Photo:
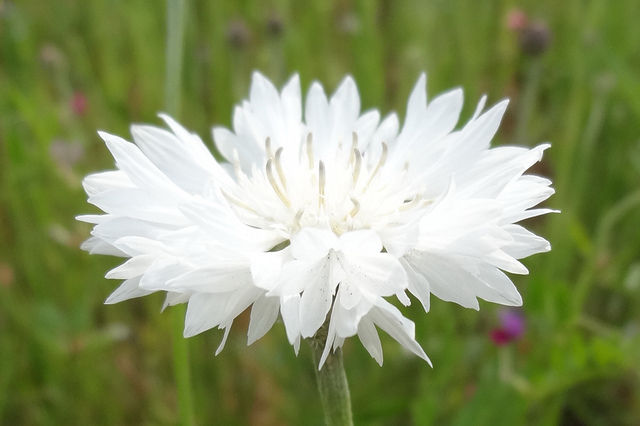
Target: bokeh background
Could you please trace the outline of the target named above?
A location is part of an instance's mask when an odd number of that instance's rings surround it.
[[[356,425],[640,425],[640,71],[639,0],[573,0],[484,0],[188,1],[180,121],[211,144],[210,126],[230,123],[233,105],[246,96],[252,70],[260,70],[280,86],[297,70],[305,88],[316,78],[332,91],[347,72],[355,76],[364,106],[404,114],[406,99],[421,70],[427,71],[429,94],[462,85],[467,100],[462,120],[469,117],[481,95],[487,93],[490,105],[507,96],[512,101],[494,144],[533,145],[548,140],[554,145],[532,172],[553,178],[557,193],[545,204],[563,211],[525,224],[551,241],[553,252],[526,259],[531,275],[515,278],[526,304],[514,312],[483,302],[479,313],[434,299],[427,316],[417,302],[404,312],[417,323],[417,338],[435,363],[433,369],[384,336],[385,365],[380,369],[356,340],[346,343],[345,356]],[[106,307],[102,302],[118,284],[102,277],[119,259],[88,255],[78,249],[91,230],[73,216],[97,211],[85,201],[80,179],[89,172],[112,168],[114,163],[95,131],[100,128],[127,137],[130,122],[160,123],[156,115],[164,106],[166,7],[163,1],[131,0],[0,1],[0,423],[8,425],[103,425],[176,424],[179,418],[173,367],[172,313],[160,313],[161,294]],[[236,321],[225,350],[216,358],[213,353],[222,334],[213,330],[188,340],[194,411],[198,425],[321,425],[322,419],[308,346],[296,359],[280,324],[255,345],[246,348],[247,314]]]

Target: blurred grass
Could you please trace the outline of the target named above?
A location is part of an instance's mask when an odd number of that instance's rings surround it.
[[[434,299],[428,316],[412,305],[406,314],[416,321],[418,338],[435,363],[433,370],[385,339],[385,366],[379,369],[357,342],[346,343],[345,358],[357,424],[548,425],[633,425],[640,420],[640,193],[640,31],[636,31],[640,5],[636,0],[443,1],[247,1],[189,2],[183,73],[181,122],[210,142],[209,129],[213,123],[229,125],[233,105],[246,95],[252,69],[260,69],[280,85],[297,70],[305,87],[316,78],[332,89],[347,72],[357,79],[365,108],[404,111],[406,98],[420,71],[427,70],[430,95],[460,84],[468,100],[463,115],[467,118],[484,92],[491,103],[508,96],[512,101],[496,142],[532,145],[549,139],[554,145],[534,172],[552,177],[557,193],[547,204],[564,212],[527,224],[552,242],[553,252],[524,261],[533,273],[517,282],[523,294],[528,328],[523,340],[497,348],[487,336],[497,324],[496,307],[484,302],[479,314]],[[110,306],[101,303],[117,284],[101,278],[119,259],[87,255],[77,250],[90,228],[73,220],[74,215],[94,210],[86,204],[80,181],[87,172],[113,167],[112,160],[94,132],[99,128],[126,136],[130,122],[158,122],[156,114],[163,106],[165,30],[165,3],[140,0],[56,1],[0,1],[0,417],[1,424],[175,424],[178,420],[177,397],[173,380],[170,315],[160,315],[161,295]],[[215,359],[212,355],[220,336],[215,330],[189,340],[196,417],[199,424],[321,424],[322,420],[306,346],[296,360],[279,324],[262,340],[246,349],[246,318],[237,322],[224,352]],[[532,56],[520,51],[517,35],[505,26],[506,14],[516,6],[548,24],[553,36],[545,54]],[[86,111],[77,104],[77,95],[86,97]]]

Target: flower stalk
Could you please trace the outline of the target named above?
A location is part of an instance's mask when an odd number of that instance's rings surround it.
[[[180,107],[184,32],[185,0],[167,0],[166,74],[165,79],[165,109],[167,113],[177,117]],[[174,375],[177,391],[179,418],[179,425],[190,426],[195,424],[191,383],[188,348],[187,343],[183,336],[183,330],[184,306],[179,306],[172,310],[173,364]]]
[[[347,379],[343,363],[342,349],[338,348],[335,352],[330,353],[321,369],[317,369],[325,344],[327,335],[326,324],[316,334],[313,338],[309,340],[312,352],[312,357],[316,379],[325,418],[325,422],[327,426],[349,426],[353,425],[350,395]]]

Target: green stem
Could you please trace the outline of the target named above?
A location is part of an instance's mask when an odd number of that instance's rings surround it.
[[[350,396],[348,384],[343,363],[342,351],[339,349],[329,354],[322,369],[318,370],[319,361],[323,351],[326,338],[326,325],[310,340],[310,344],[312,351],[312,356],[316,379],[327,426],[353,426]]]
[[[585,302],[597,273],[598,265],[598,257],[609,250],[611,245],[610,239],[613,234],[615,225],[629,213],[638,209],[640,205],[640,189],[627,195],[610,209],[607,212],[600,221],[596,230],[594,241],[594,247],[591,255],[578,278],[574,291],[574,300],[577,314],[582,312]]]
[[[180,305],[171,310],[172,321],[173,353],[173,362],[174,378],[176,383],[177,391],[179,418],[179,424],[183,426],[190,426],[195,425],[195,418],[193,405],[188,347],[186,339],[183,337],[184,319],[185,310],[184,306]]]
[[[177,116],[180,108],[184,30],[185,14],[185,0],[167,0],[166,76],[165,81],[165,110],[169,115]],[[184,307],[178,306],[171,310],[172,320],[173,354],[173,367],[178,399],[179,423],[184,426],[190,426],[195,424],[191,384],[189,356],[187,343],[183,336],[184,312]]]
[[[524,145],[528,142],[527,130],[536,105],[541,77],[542,71],[542,63],[538,58],[534,58],[528,70],[522,96],[519,107],[515,132],[515,141],[517,144]]]
[[[180,108],[183,51],[185,12],[185,0],[167,0],[167,17],[166,62],[165,93],[165,108],[167,113],[173,115],[177,115]]]

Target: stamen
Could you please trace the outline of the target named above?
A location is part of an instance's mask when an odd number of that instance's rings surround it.
[[[362,157],[359,150],[358,149],[354,149],[353,154],[354,152],[354,160],[355,162],[353,172],[353,185],[355,186],[358,180],[361,168]]]
[[[304,213],[304,210],[300,209],[296,214],[294,218],[294,224],[296,228],[300,228],[300,225],[301,227],[300,221]]]
[[[325,195],[325,167],[322,161],[319,161],[319,202],[320,208],[324,207]]]
[[[290,203],[279,187],[274,177],[272,167],[273,169],[273,159],[268,159],[266,166],[266,172],[269,182],[277,195],[286,207],[290,208]]]
[[[416,196],[414,196],[414,198],[409,201],[404,203],[400,206],[398,208],[399,211],[405,211],[411,209],[421,201],[422,201],[422,197],[421,194],[416,194]]]
[[[352,164],[354,160],[354,153],[357,148],[358,140],[357,134],[354,130],[354,132],[352,132],[352,143],[349,160],[349,163]]]
[[[234,172],[237,178],[240,179],[242,172],[240,164],[239,155],[237,150],[233,148],[232,157],[232,163],[234,170]]]
[[[248,211],[257,215],[259,215],[259,213],[251,207],[228,193],[221,189],[221,192],[223,195],[230,203],[235,205]]]
[[[367,183],[363,189],[363,192],[366,191],[377,173],[385,163],[387,158],[388,150],[386,143],[382,142],[382,152],[379,160],[376,166]]]
[[[279,147],[275,154],[275,162],[276,170],[285,191],[287,191],[287,185],[286,180],[281,164],[281,156],[283,149],[283,147]]]
[[[307,135],[306,145],[306,149],[308,160],[309,169],[313,169],[314,165],[313,145],[312,144],[312,132]]]
[[[273,157],[271,146],[271,138],[269,137],[267,137],[265,141],[265,151],[268,159],[274,158]]]
[[[432,199],[427,199],[429,200],[424,200],[420,203],[422,208],[428,206],[434,202],[434,200]]]
[[[360,204],[355,198],[351,197],[350,198],[351,201],[354,205],[353,209],[349,213],[351,217],[355,217],[355,215],[359,212],[360,208]]]

